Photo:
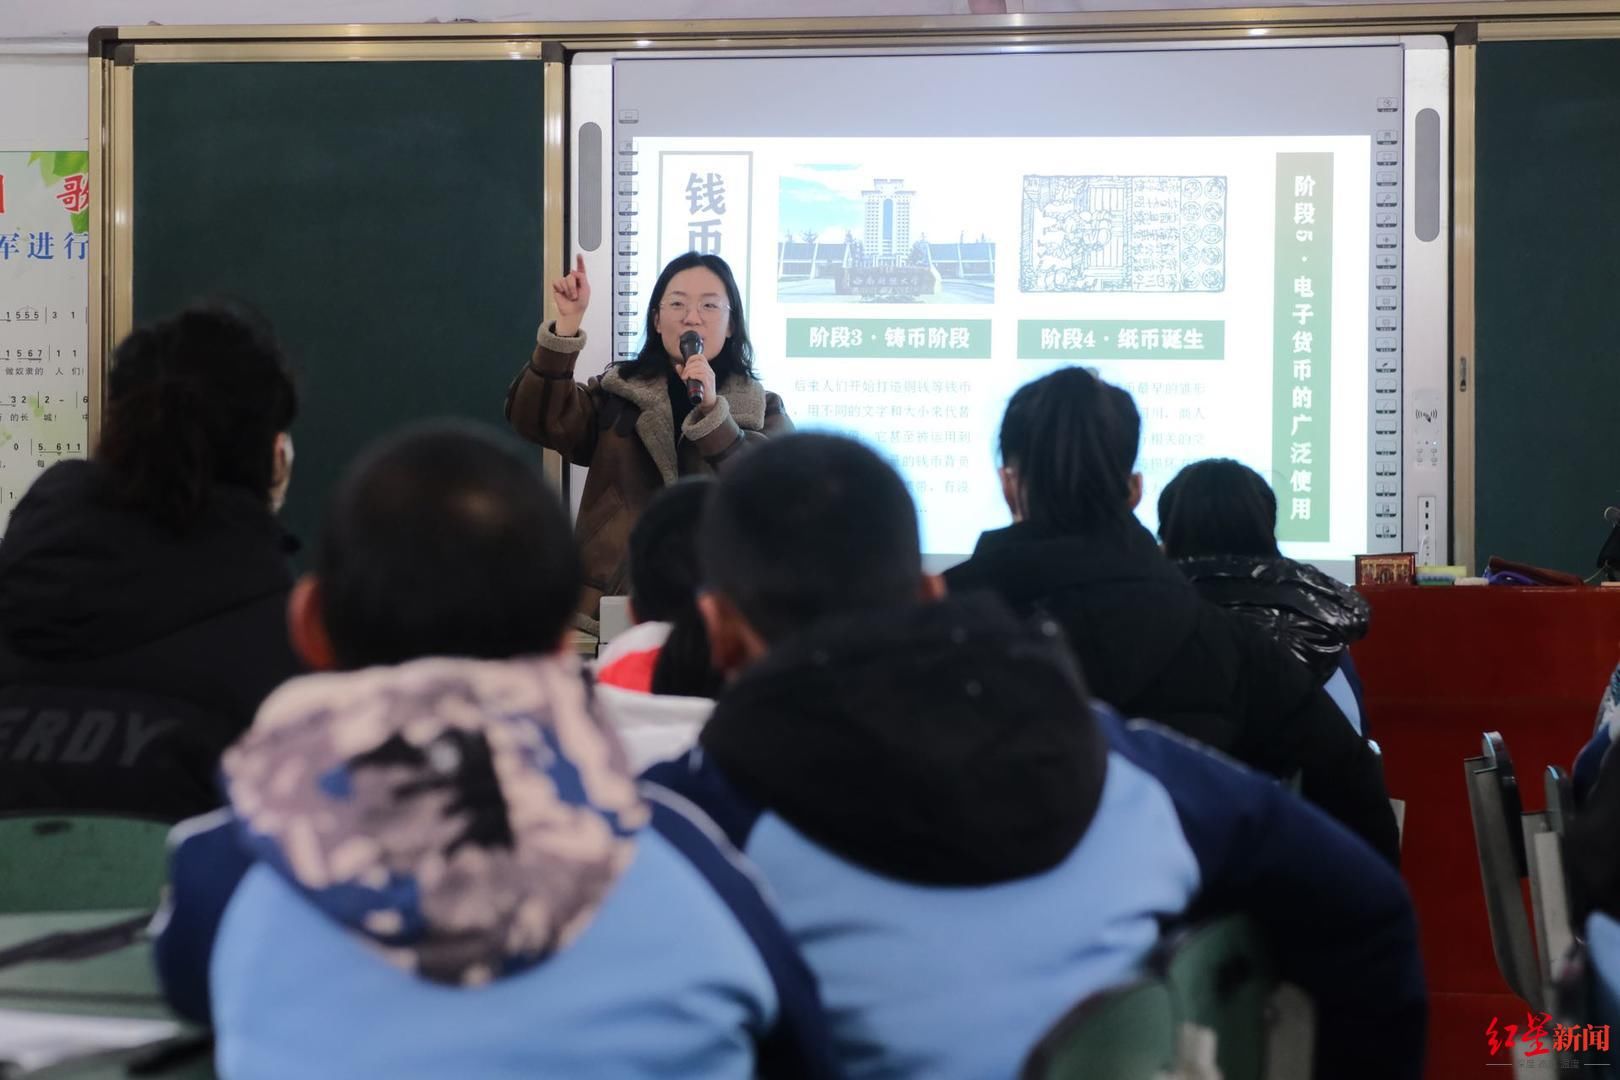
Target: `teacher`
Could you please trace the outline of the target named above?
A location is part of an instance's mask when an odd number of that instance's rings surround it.
[[[779,396],[765,391],[755,375],[740,293],[728,264],[718,256],[694,253],[677,256],[659,274],[648,304],[644,342],[638,355],[579,385],[573,371],[587,338],[579,328],[592,294],[582,255],[572,272],[551,284],[557,319],[540,329],[535,353],[508,389],[505,416],[519,434],[589,469],[576,524],[585,578],[579,625],[596,633],[599,597],[626,592],[628,537],[638,515],[658,491],[682,477],[722,472],[751,445],[793,429]],[[701,339],[700,349],[683,360],[681,338],[694,331]]]

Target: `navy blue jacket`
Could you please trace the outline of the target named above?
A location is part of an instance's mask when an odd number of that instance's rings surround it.
[[[1137,971],[1169,922],[1232,912],[1248,912],[1269,938],[1284,977],[1309,992],[1318,1007],[1317,1077],[1417,1077],[1421,1074],[1427,1003],[1412,906],[1396,872],[1356,836],[1278,784],[1156,724],[1124,721],[1088,699],[1055,625],[1031,630],[988,597],[922,606],[908,613],[829,623],[784,643],[727,688],[693,752],[648,773],[703,808],[762,872],[786,924],[818,979],[842,1062],[853,1077],[1009,1077],[1044,1030],[1074,1002]]]

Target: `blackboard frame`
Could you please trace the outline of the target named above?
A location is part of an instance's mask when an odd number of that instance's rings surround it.
[[[137,66],[155,64],[297,64],[527,62],[540,66],[543,89],[537,111],[542,142],[541,181],[536,196],[542,210],[537,279],[541,283],[561,273],[561,254],[568,243],[564,183],[567,149],[562,136],[566,102],[563,54],[557,45],[541,37],[515,35],[453,25],[442,27],[186,28],[160,35],[142,34],[158,28],[99,29],[90,36],[91,183],[99,197],[92,208],[90,254],[90,445],[99,437],[105,392],[105,373],[114,348],[135,324],[138,307],[135,292],[135,91]],[[567,484],[560,456],[548,451],[543,454],[544,472],[561,489]],[[522,362],[522,338],[513,345],[512,371]]]

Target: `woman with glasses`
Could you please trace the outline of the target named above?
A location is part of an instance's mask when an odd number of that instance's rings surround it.
[[[626,554],[630,532],[644,506],[664,487],[683,477],[724,471],[750,444],[793,430],[779,395],[766,392],[755,376],[740,294],[729,266],[719,256],[694,253],[679,255],[663,269],[653,288],[646,317],[644,342],[638,355],[581,384],[574,377],[575,363],[587,340],[580,327],[592,293],[581,256],[574,271],[551,284],[557,319],[541,328],[534,355],[509,388],[504,411],[518,433],[590,469],[575,523],[586,575],[579,624],[594,633],[600,596],[624,594],[628,583]],[[702,349],[683,359],[680,341],[691,331],[701,337]]]

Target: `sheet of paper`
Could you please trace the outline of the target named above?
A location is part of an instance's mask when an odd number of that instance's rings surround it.
[[[135,1047],[175,1036],[182,1028],[176,1021],[32,1012],[13,1009],[0,1009],[0,1063],[24,1073],[77,1057]]]

